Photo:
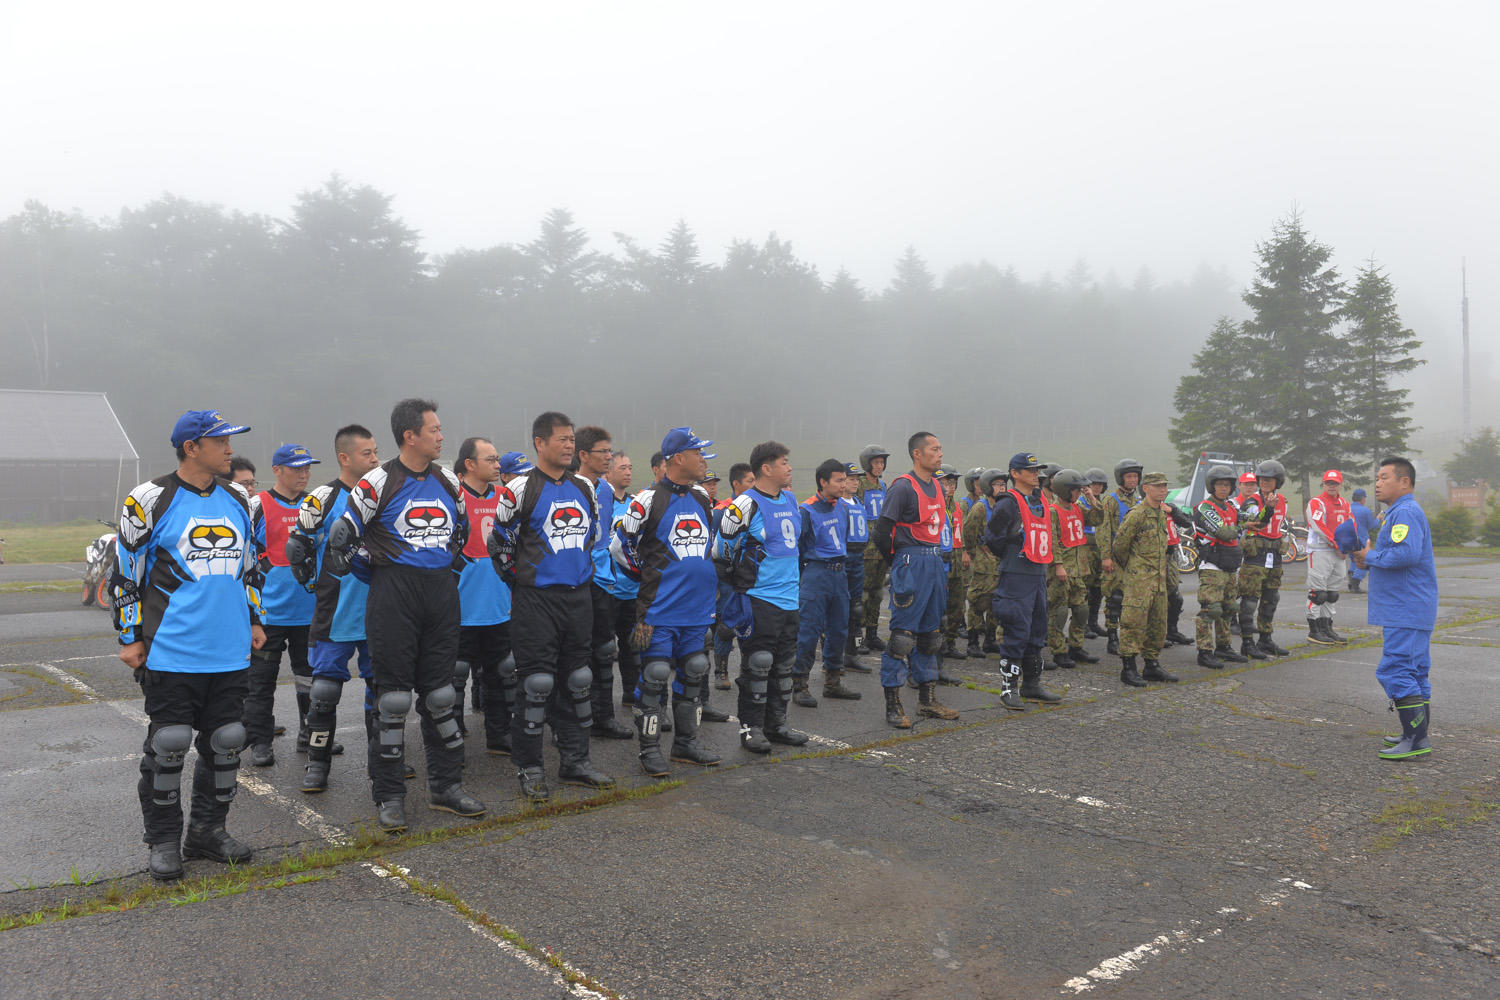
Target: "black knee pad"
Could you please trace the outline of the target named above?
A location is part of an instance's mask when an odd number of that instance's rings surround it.
[[[214,773],[215,797],[219,803],[228,803],[234,798],[237,788],[237,773],[241,751],[248,736],[243,725],[237,720],[216,728],[209,734],[209,744],[212,751],[212,768]]]
[[[596,659],[602,664],[609,664],[614,661],[618,652],[618,644],[616,640],[612,638],[611,639],[595,647],[594,654]]]
[[[892,629],[887,645],[887,651],[894,659],[905,660],[916,646],[916,637],[911,631]]]
[[[1308,593],[1308,600],[1310,605],[1315,606],[1323,605],[1326,599],[1326,591],[1315,589],[1310,589]]]
[[[653,659],[643,665],[640,677],[640,686],[646,702],[651,705],[658,704],[670,680],[672,668],[668,661]]]
[[[379,693],[376,698],[376,709],[380,735],[379,755],[384,759],[399,760],[404,757],[404,730],[406,717],[413,703],[413,692],[406,690],[390,690]]]
[[[1123,609],[1123,591],[1114,591],[1108,594],[1105,602],[1106,614],[1113,620],[1117,620]]]
[[[467,684],[469,677],[472,672],[472,664],[466,660],[460,659],[455,661],[453,679],[453,687],[458,690],[463,690]]]
[[[453,712],[457,699],[457,692],[451,684],[445,684],[427,693],[424,697],[424,703],[439,737],[446,749],[457,749],[463,745],[462,733]]]
[[[942,648],[942,637],[940,631],[921,633],[916,638],[915,647],[918,652],[928,655],[935,655]]]
[[[524,697],[524,707],[522,715],[525,733],[529,736],[540,736],[546,716],[546,706],[554,687],[554,678],[549,672],[539,672],[528,675],[520,681],[520,687]]]
[[[1325,603],[1332,604],[1337,603],[1340,593],[1335,590],[1326,590],[1321,592],[1324,596]]]
[[[310,704],[310,713],[319,712],[331,714],[335,711],[343,690],[343,683],[330,678],[322,677],[314,677],[309,690]]]
[[[695,653],[683,658],[681,667],[686,685],[690,688],[698,686],[708,674],[710,669],[710,664],[707,656],[702,653]]]
[[[573,708],[575,719],[584,727],[592,725],[592,699],[593,673],[588,664],[576,668],[568,673],[565,681],[570,702]]]
[[[180,799],[180,778],[187,750],[192,744],[193,732],[192,727],[184,724],[161,726],[151,737],[150,744],[153,760],[153,802],[157,805],[175,805]]]

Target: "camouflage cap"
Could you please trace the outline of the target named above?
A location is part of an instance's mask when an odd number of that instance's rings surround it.
[[[1149,472],[1144,475],[1141,480],[1141,485],[1158,485],[1163,486],[1168,485],[1168,479],[1164,472]]]

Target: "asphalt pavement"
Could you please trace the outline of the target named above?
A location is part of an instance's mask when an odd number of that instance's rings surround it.
[[[135,786],[143,726],[139,692],[118,660],[105,612],[81,607],[72,592],[0,593],[0,920],[0,997],[220,996],[247,988],[257,995],[585,997],[1495,997],[1500,983],[1493,872],[1500,793],[1492,650],[1500,644],[1500,561],[1440,559],[1441,623],[1434,647],[1433,755],[1397,765],[1374,755],[1394,719],[1373,677],[1379,633],[1363,626],[1364,597],[1346,594],[1337,606],[1346,648],[1306,644],[1301,566],[1288,567],[1277,635],[1292,657],[1217,673],[1196,667],[1192,647],[1171,647],[1162,660],[1184,682],[1136,691],[1118,684],[1118,662],[1045,673],[1064,705],[1015,715],[999,708],[997,658],[948,662],[969,684],[940,692],[963,718],[899,735],[885,726],[877,678],[854,677],[864,700],[791,709],[793,723],[815,735],[808,747],[757,759],[738,750],[733,724],[703,726],[726,764],[708,771],[675,763],[673,784],[653,795],[629,742],[594,742],[594,757],[628,793],[592,798],[581,788],[554,791],[561,809],[526,811],[507,760],[470,748],[464,783],[492,807],[480,824],[429,811],[421,778],[408,786],[412,835],[388,841],[373,832],[357,688],[345,694],[331,790],[318,797],[298,792],[302,760],[282,737],[273,768],[244,770],[229,827],[258,853],[246,872],[192,860],[184,883],[149,897]],[[294,723],[292,687],[278,689],[278,718]],[[1184,631],[1192,632],[1193,577],[1184,578]],[[420,774],[420,738],[412,725],[407,746]]]

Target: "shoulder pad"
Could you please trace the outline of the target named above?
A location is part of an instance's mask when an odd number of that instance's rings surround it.
[[[124,503],[120,523],[120,538],[129,548],[141,544],[149,534],[158,513],[156,506],[166,486],[164,482],[154,480],[139,485],[128,495]]]

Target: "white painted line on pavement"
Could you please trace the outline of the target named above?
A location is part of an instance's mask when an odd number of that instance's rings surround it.
[[[341,830],[329,822],[319,813],[304,804],[281,793],[261,778],[246,772],[242,767],[238,774],[238,782],[249,791],[286,810],[299,825],[315,833],[332,844],[343,846],[352,843],[352,839]]]
[[[94,701],[102,700],[97,692],[90,686],[75,676],[49,662],[39,662],[35,665],[70,689]]]
[[[605,995],[568,980],[564,972],[580,977],[586,975],[548,950],[548,954],[557,965],[539,958],[470,919],[446,901],[431,899],[434,903],[446,910],[462,922],[476,935],[490,942],[507,955],[536,972],[548,976],[556,986],[571,996],[591,1000],[605,1000]],[[398,865],[383,866],[367,862],[362,865],[379,878],[392,879],[401,884],[409,891],[415,892],[409,880],[413,877],[409,869]]]
[[[1190,920],[1171,931],[1119,954],[1106,959],[1082,975],[1071,978],[1063,984],[1063,992],[1077,995],[1092,989],[1097,985],[1117,981],[1129,973],[1139,971],[1149,958],[1160,956],[1165,948],[1181,953],[1192,946],[1223,935],[1225,931],[1222,926],[1200,933],[1196,931],[1204,922],[1197,920]],[[1257,894],[1258,902],[1268,906],[1280,906],[1291,894],[1293,890],[1311,890],[1313,886],[1301,880],[1286,877],[1277,880],[1273,889],[1268,892]],[[1236,908],[1225,906],[1217,910],[1216,917],[1233,916],[1241,912]],[[1254,919],[1246,914],[1242,919],[1248,921]]]
[[[139,760],[140,753],[62,762],[50,765],[21,768],[0,772],[0,780],[51,772],[56,772],[71,767],[87,767],[97,765]]]

